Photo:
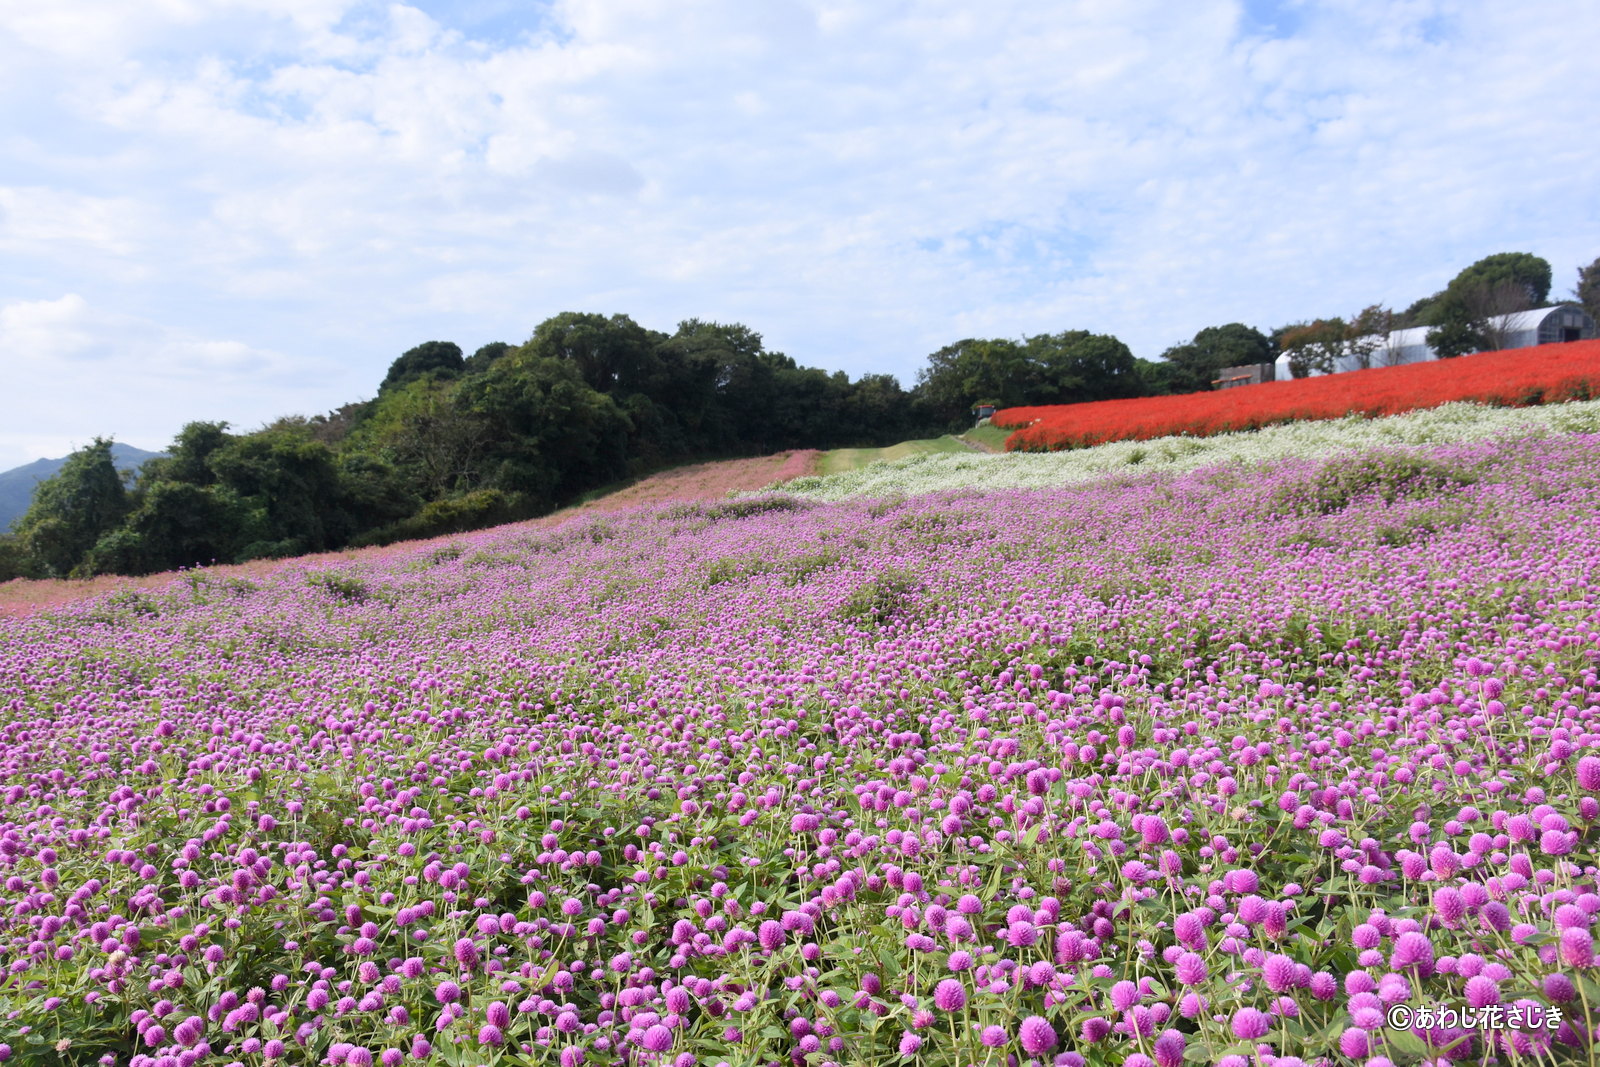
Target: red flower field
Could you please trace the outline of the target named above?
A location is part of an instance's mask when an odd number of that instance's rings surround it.
[[[1206,436],[1292,421],[1334,419],[1353,414],[1382,417],[1463,400],[1510,407],[1600,397],[1600,341],[1582,341],[1472,355],[1451,360],[1351,372],[1202,393],[1077,404],[1008,408],[994,414],[993,425],[1016,430],[1005,443],[1008,450],[1046,451],[1089,446],[1117,440],[1141,440],[1183,434]]]

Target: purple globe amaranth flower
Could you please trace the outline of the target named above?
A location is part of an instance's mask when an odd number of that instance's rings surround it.
[[[450,1004],[458,1002],[461,998],[461,990],[458,984],[453,981],[444,980],[435,988],[435,998],[439,1004]]]
[[[1231,1025],[1234,1036],[1240,1040],[1254,1040],[1265,1036],[1271,1028],[1271,1018],[1264,1013],[1254,1008],[1247,1007],[1239,1010],[1232,1017]]]
[[[190,1016],[174,1028],[172,1036],[174,1041],[186,1047],[192,1048],[198,1043],[204,1031],[204,1021],[198,1016]]]
[[[1141,997],[1138,986],[1133,982],[1124,980],[1115,983],[1110,991],[1110,997],[1113,1008],[1119,1012],[1124,1012],[1130,1009],[1140,1001]]]
[[[1432,974],[1434,954],[1431,941],[1423,933],[1412,931],[1400,935],[1395,942],[1395,946],[1390,959],[1390,966],[1394,971],[1413,970],[1424,978]]]
[[[983,1029],[980,1036],[980,1041],[985,1047],[996,1048],[1005,1045],[1009,1039],[1006,1030],[1001,1025],[991,1024]]]
[[[1594,756],[1583,756],[1578,760],[1576,768],[1576,780],[1579,787],[1588,792],[1600,792],[1600,757]]]
[[[1046,1019],[1036,1015],[1025,1018],[1019,1027],[1018,1039],[1023,1050],[1030,1055],[1039,1056],[1055,1046],[1059,1040],[1056,1032]]]
[[[967,997],[965,989],[960,980],[952,979],[944,979],[938,983],[933,996],[934,1005],[940,1010],[947,1013],[959,1011],[967,1004]]]
[[[910,1031],[904,1031],[901,1036],[898,1047],[901,1056],[913,1056],[922,1048],[923,1040],[920,1036]]]
[[[1558,1003],[1567,1003],[1577,998],[1577,990],[1570,978],[1560,972],[1545,975],[1542,984],[1542,988],[1545,995],[1551,1000]]]
[[[1180,1031],[1168,1029],[1152,1045],[1153,1056],[1157,1067],[1181,1067],[1186,1049],[1186,1039]]]
[[[453,949],[453,955],[458,964],[463,971],[471,972],[477,968],[481,961],[479,951],[474,941],[469,938],[460,938],[455,943]]]
[[[1452,927],[1462,919],[1466,911],[1466,904],[1460,892],[1450,887],[1442,887],[1435,890],[1433,897],[1434,909],[1447,927]]]
[[[1373,1045],[1371,1037],[1367,1030],[1353,1026],[1345,1029],[1339,1037],[1339,1049],[1342,1054],[1353,1059],[1359,1059],[1370,1055]]]
[[[1585,969],[1594,965],[1595,959],[1593,937],[1587,929],[1570,927],[1561,932],[1559,943],[1560,959],[1569,966],[1578,969]]]
[[[1025,920],[1019,920],[1010,924],[1006,936],[1008,943],[1015,947],[1022,948],[1031,947],[1039,941],[1039,931],[1033,923]]]
[[[672,1047],[674,1040],[674,1035],[668,1027],[660,1024],[655,1024],[646,1029],[641,1039],[641,1043],[648,1049],[653,1052],[659,1053],[668,1051]]]
[[[1463,994],[1468,1005],[1475,1008],[1481,1008],[1500,1003],[1501,995],[1498,983],[1482,974],[1469,978],[1464,987]]]
[[[775,920],[767,920],[762,922],[758,928],[757,937],[760,945],[765,951],[770,952],[776,951],[785,941],[785,932],[781,923]]]
[[[1512,924],[1509,910],[1503,902],[1496,900],[1491,900],[1481,906],[1479,914],[1480,922],[1490,930],[1498,932],[1505,932],[1509,930]]]
[[[1274,954],[1266,959],[1262,966],[1264,981],[1268,989],[1282,994],[1295,986],[1296,972],[1295,960],[1280,954]]]

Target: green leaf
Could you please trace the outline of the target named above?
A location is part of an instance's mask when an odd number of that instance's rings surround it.
[[[1411,1031],[1404,1030],[1384,1029],[1384,1041],[1397,1049],[1409,1055],[1420,1056],[1426,1054],[1427,1050],[1425,1043]]]

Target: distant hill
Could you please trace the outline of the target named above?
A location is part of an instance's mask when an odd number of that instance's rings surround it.
[[[37,483],[53,476],[60,471],[66,461],[64,457],[57,459],[43,459],[0,473],[0,533],[8,530],[14,522],[26,513],[31,503],[33,491]],[[118,469],[138,469],[147,460],[165,455],[118,442],[112,445],[112,453]]]

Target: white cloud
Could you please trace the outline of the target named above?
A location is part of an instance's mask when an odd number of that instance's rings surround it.
[[[1422,297],[1479,256],[1517,248],[1549,257],[1563,292],[1575,266],[1594,258],[1596,148],[1583,135],[1599,87],[1600,13],[1578,0],[1555,0],[1534,19],[1486,1],[1346,0],[1285,7],[1271,27],[1227,0],[1178,5],[1120,0],[871,3],[716,0],[565,0],[524,11],[492,34],[455,4],[170,0],[140,7],[75,0],[28,6],[0,3],[0,189],[0,302],[32,308],[80,292],[98,313],[161,323],[162,336],[237,338],[250,352],[291,352],[330,369],[277,399],[285,410],[317,410],[370,391],[393,356],[421,339],[518,340],[557,310],[624,311],[659,329],[689,316],[744,320],[801,361],[911,376],[927,352],[956,337],[1084,327],[1115,332],[1148,358],[1206,325],[1237,319],[1262,325]],[[125,385],[174,424],[214,412],[161,388]]]
[[[321,371],[316,365],[238,341],[201,336],[136,316],[96,309],[82,295],[70,292],[56,299],[0,303],[0,350],[10,402],[0,432],[0,469],[36,458],[61,455],[64,441],[80,444],[99,434],[148,448],[163,448],[183,422],[199,419],[226,420],[248,429],[291,411],[310,380]]]

